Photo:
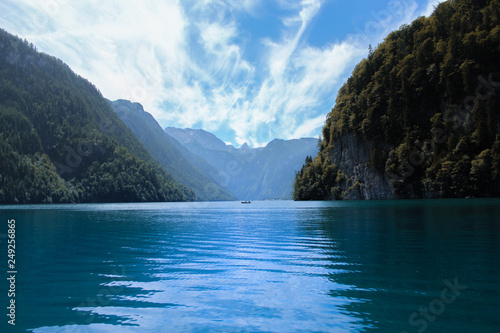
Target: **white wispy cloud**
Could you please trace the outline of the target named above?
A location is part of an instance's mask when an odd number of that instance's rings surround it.
[[[432,14],[436,7],[441,3],[445,1],[446,0],[429,0],[427,6],[421,15],[425,16],[429,17],[428,16]]]
[[[421,15],[425,14],[440,1],[429,0],[426,8],[418,13],[416,0],[388,1],[387,10],[373,14],[373,19],[342,40],[319,46],[308,45],[306,36],[311,24],[322,9],[323,0],[276,0],[276,5],[287,9],[288,14],[279,18],[282,27],[277,36],[252,40],[238,19],[243,14],[258,17],[265,0],[169,0],[165,1],[145,0],[94,0],[80,1],[58,0],[37,1],[33,0],[3,0],[0,4],[0,24],[6,29],[30,40],[42,50],[60,58],[71,66],[74,71],[93,82],[108,99],[124,98],[141,103],[163,126],[200,127],[210,131],[226,131],[227,135],[223,140],[239,144],[246,142],[255,146],[261,146],[276,137],[287,139],[305,136],[317,136],[334,101],[336,92],[353,66],[367,54],[368,44],[377,45],[391,31]],[[249,58],[249,51],[258,55]]]

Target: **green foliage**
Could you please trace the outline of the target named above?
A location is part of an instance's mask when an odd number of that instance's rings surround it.
[[[96,88],[90,83],[72,72],[70,68],[57,59],[37,52],[32,46],[0,29],[0,203],[89,202],[134,201],[175,201],[196,199],[193,192],[177,182],[161,168],[131,132],[116,115]]]
[[[500,133],[500,0],[457,0],[441,3],[430,18],[422,17],[392,33],[365,59],[357,65],[351,76],[339,91],[335,106],[330,113],[322,132],[323,138],[319,155],[296,176],[294,199],[301,200],[336,197],[340,185],[338,181],[329,181],[318,191],[316,180],[326,174],[330,157],[336,142],[346,134],[352,133],[370,143],[372,148],[370,162],[375,170],[390,177],[397,197],[440,196],[444,197],[489,196],[500,196],[498,137]],[[342,170],[347,175],[353,170]],[[404,192],[412,188],[414,193]]]
[[[323,200],[330,197],[338,199],[341,194],[337,191],[333,190],[329,185],[334,183],[338,177],[342,177],[337,167],[329,163],[327,159],[323,159],[319,157],[313,160],[311,156],[307,156],[301,171],[296,174],[294,185],[293,200]]]
[[[129,202],[172,201],[186,201],[188,198],[184,192],[178,187],[169,182],[165,182],[166,174],[163,174],[132,154],[125,147],[116,147],[107,162],[102,163],[94,162],[86,171],[81,184],[86,190],[82,197],[85,202]]]

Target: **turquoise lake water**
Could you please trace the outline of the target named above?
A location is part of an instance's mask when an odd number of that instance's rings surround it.
[[[0,327],[1,332],[336,332],[500,332],[500,200],[495,199],[446,200],[323,202],[262,201],[244,205],[238,202],[198,203],[104,204],[1,206],[0,260],[3,276],[0,292],[3,312]],[[16,327],[8,324],[9,289],[7,259],[7,219],[15,219],[16,269],[15,285]]]

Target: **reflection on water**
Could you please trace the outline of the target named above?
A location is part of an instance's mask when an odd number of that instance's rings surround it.
[[[500,328],[499,312],[500,280],[500,206],[498,200],[468,201],[439,200],[435,201],[398,202],[394,205],[388,204],[393,202],[374,202],[356,203],[349,207],[321,209],[318,219],[304,219],[311,221],[304,229],[313,235],[321,230],[325,238],[331,239],[339,251],[345,255],[342,261],[346,269],[342,272],[329,273],[329,279],[337,284],[353,286],[346,289],[332,289],[330,295],[334,297],[360,300],[339,306],[339,310],[361,318],[364,327],[386,332],[422,332],[428,329],[432,332],[498,332]],[[449,289],[447,297],[455,301],[447,303],[441,301],[443,289],[450,285],[467,286],[457,292],[457,298]]]
[[[166,332],[360,332],[373,331],[396,332],[417,332],[425,323],[418,311],[440,296],[445,280],[457,280],[468,287],[433,320],[427,320],[429,332],[495,332],[500,326],[497,314],[500,309],[500,269],[498,262],[500,251],[500,200],[437,200],[429,201],[331,202],[327,203],[257,202],[243,206],[237,202],[215,203],[142,204],[55,206],[28,206],[23,210],[8,208],[0,211],[1,218],[16,218],[18,243],[18,322],[21,327],[39,332],[75,331]],[[408,320],[415,311],[414,321]]]

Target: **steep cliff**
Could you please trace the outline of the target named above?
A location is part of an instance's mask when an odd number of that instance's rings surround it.
[[[363,140],[352,133],[342,135],[336,142],[335,149],[329,150],[329,159],[334,165],[339,165],[342,170],[350,170],[351,172],[339,179],[338,185],[345,199],[373,199],[386,198],[388,199],[393,197],[393,191],[389,180],[376,170],[370,163],[370,153],[372,149],[373,143]]]
[[[441,3],[430,18],[422,17],[392,33],[369,56],[356,66],[351,76],[339,91],[335,106],[328,115],[323,131],[319,154],[314,160],[308,156],[302,169],[296,176],[294,187],[294,200],[414,198],[484,196],[500,196],[500,50],[500,0],[456,0]]]

